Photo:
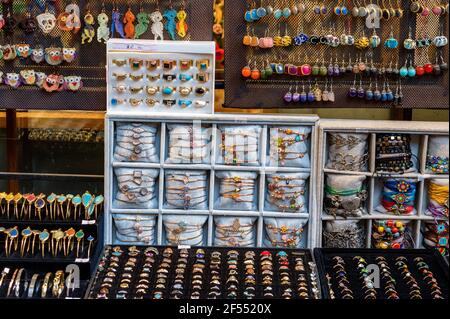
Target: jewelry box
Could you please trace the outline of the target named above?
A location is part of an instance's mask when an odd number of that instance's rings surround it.
[[[234,242],[236,246],[278,248],[305,248],[314,246],[315,230],[314,205],[316,125],[317,116],[244,115],[222,114],[211,115],[163,114],[148,116],[110,112],[106,120],[106,161],[105,174],[106,212],[105,243],[112,245],[121,244],[136,245],[148,242],[155,245],[228,246]],[[146,147],[157,150],[155,154],[146,161],[123,160],[115,155],[117,144],[123,134],[118,134],[124,127],[152,129],[154,137]],[[246,132],[254,135],[251,144],[243,143],[242,149],[235,148],[233,142],[240,143],[244,141],[231,138],[227,140],[226,155],[231,151],[231,157],[244,158],[251,152],[258,152],[252,165],[239,161],[221,161],[223,141],[222,134],[224,127],[231,134]],[[286,142],[292,146],[289,152],[302,154],[301,161],[291,166],[278,166],[276,161],[269,160],[272,154],[271,145]],[[202,160],[190,161],[197,145],[205,145]],[[173,145],[179,142],[179,135],[184,135],[177,147],[185,160],[174,161]],[[137,141],[132,135],[129,141],[132,145],[142,143],[139,135]],[[273,141],[271,132],[283,132],[283,136],[279,136]],[[192,132],[193,141],[189,138],[188,132]]]

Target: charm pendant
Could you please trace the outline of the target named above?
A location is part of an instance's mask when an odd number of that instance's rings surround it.
[[[150,19],[152,23],[151,30],[151,31],[154,36],[154,40],[164,40],[164,26],[162,22],[164,18],[158,8],[156,11],[150,14]]]
[[[64,88],[69,91],[73,92],[77,92],[78,91],[83,87],[83,83],[82,82],[81,77],[77,76],[66,76],[68,77],[64,77]]]
[[[184,9],[184,7],[182,7],[180,11],[177,14],[178,23],[176,25],[177,32],[179,37],[181,38],[185,38],[187,34],[188,29],[188,25],[186,22],[187,17],[187,13]]]
[[[93,40],[95,36],[95,29],[94,27],[95,23],[95,19],[94,17],[89,10],[88,10],[85,16],[84,17],[84,21],[85,25],[82,34],[82,44],[91,43],[92,43]]]
[[[16,73],[7,73],[6,76],[5,80],[5,84],[10,86],[11,88],[16,89],[21,86],[21,84],[20,75]]]
[[[36,19],[41,30],[44,34],[48,34],[52,32],[56,25],[57,20],[54,14],[49,12],[50,11],[46,11],[46,12],[41,14],[36,17]]]
[[[17,56],[17,54],[15,46],[7,44],[2,47],[1,47],[3,58],[6,61],[10,61],[14,60]]]
[[[397,48],[399,44],[398,40],[394,38],[393,32],[391,32],[390,37],[386,40],[384,44],[385,48],[391,49],[395,49]]]
[[[175,29],[176,31],[176,25],[177,11],[172,8],[172,6],[170,6],[170,8],[163,13],[163,17],[167,20],[166,21],[164,25],[165,30],[167,31],[171,40],[176,40],[176,34]]]
[[[137,24],[135,27],[135,38],[138,39],[144,34],[147,32],[149,27],[150,23],[149,15],[143,11],[142,7],[140,13],[138,13],[137,18],[138,23]]]
[[[34,70],[23,70],[19,72],[22,79],[22,82],[26,85],[35,85],[36,81],[36,74]]]
[[[63,60],[68,63],[72,63],[76,58],[77,57],[77,53],[76,48],[63,48],[62,51],[63,56]]]
[[[109,18],[105,11],[101,11],[103,12],[98,15],[97,19],[99,26],[97,30],[97,41],[101,43],[103,43],[102,42],[106,44],[110,37],[110,30],[108,26],[109,20]]]
[[[377,34],[375,28],[373,31],[373,34],[370,39],[370,45],[372,48],[376,48],[381,44],[381,40],[379,36]]]
[[[63,61],[62,53],[62,49],[60,48],[51,47],[45,49],[45,60],[47,63],[48,64],[54,66],[60,65]]]
[[[17,57],[24,59],[28,58],[31,54],[31,49],[29,44],[17,44],[15,45],[16,53]]]
[[[125,25],[124,29],[125,35],[125,37],[129,39],[134,39],[135,37],[135,29],[134,22],[136,21],[136,17],[131,10],[131,8],[129,8],[124,17],[123,23],[124,21]]]
[[[118,9],[119,8],[114,8],[112,14],[111,34],[112,37],[115,37],[116,32],[117,33],[121,36],[119,37],[125,38],[124,27],[124,26],[121,20],[121,15]]]

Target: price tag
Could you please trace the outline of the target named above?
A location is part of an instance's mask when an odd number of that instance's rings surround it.
[[[87,259],[77,258],[76,260],[75,258],[75,263],[89,263],[90,261],[90,260],[88,257]]]
[[[94,225],[96,224],[96,220],[83,220],[82,223],[82,225]]]
[[[185,249],[191,249],[191,246],[187,245],[182,245],[178,246],[179,251],[180,250]]]

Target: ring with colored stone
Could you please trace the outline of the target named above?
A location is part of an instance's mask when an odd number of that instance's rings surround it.
[[[193,63],[193,61],[191,60],[181,60],[180,63],[180,69],[185,71],[188,70],[192,67]]]
[[[172,70],[176,65],[176,61],[172,60],[165,60],[167,61],[163,61],[163,68],[166,70]]]
[[[111,100],[111,105],[114,106],[120,105],[125,103],[125,100],[122,99],[118,99],[114,98],[112,99]]]
[[[183,108],[186,108],[192,105],[193,102],[188,100],[179,100],[178,104]]]
[[[174,81],[176,79],[176,75],[174,74],[164,74],[163,77],[164,80],[170,82]]]
[[[171,95],[175,92],[175,88],[173,87],[165,87],[162,89],[162,93],[165,95]]]
[[[209,80],[209,74],[207,73],[198,73],[196,76],[197,81],[202,82],[208,82]]]
[[[163,99],[163,104],[168,107],[171,107],[176,104],[176,100],[169,99],[165,99],[164,101]]]
[[[192,75],[186,74],[180,74],[179,76],[179,80],[183,82],[187,82],[192,80],[193,79]]]
[[[195,93],[200,96],[204,96],[205,94],[209,92],[209,89],[205,87],[198,87],[195,89]]]
[[[204,71],[208,70],[208,69],[210,65],[210,60],[206,59],[205,60],[201,60],[197,61],[196,65],[199,70]]]
[[[134,70],[138,70],[142,67],[144,62],[140,59],[135,59],[133,58],[129,60],[130,67]]]
[[[144,78],[144,74],[137,74],[139,75],[133,74],[135,75],[131,74],[130,73],[130,77],[133,81],[137,81],[135,82],[142,80]]]

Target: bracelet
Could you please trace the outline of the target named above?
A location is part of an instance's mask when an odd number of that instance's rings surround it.
[[[41,288],[41,298],[44,299],[47,297],[47,292],[49,287],[51,276],[52,278],[52,272],[51,274],[50,272],[45,275],[43,284]]]
[[[206,181],[207,179],[206,177],[202,178],[201,178],[190,180],[188,176],[182,178],[170,177],[169,176],[168,181],[171,181],[180,182],[186,185],[191,183],[202,182]]]
[[[3,286],[4,280],[8,274],[9,274],[10,270],[9,268],[5,267],[2,272],[0,278],[0,291],[1,291]]]
[[[25,270],[24,268],[21,268],[18,273],[16,278],[15,281],[13,289],[14,294],[18,299],[20,296],[20,291],[22,275],[24,274]],[[27,289],[26,285],[24,285],[25,290]]]
[[[352,135],[345,137],[339,134],[330,134],[329,140],[329,144],[332,145],[336,145],[337,148],[341,148],[345,146],[347,146],[348,150],[352,150],[353,149],[358,145],[366,142],[366,139],[361,139]]]
[[[167,187],[166,190],[171,191],[176,191],[181,190],[179,191],[184,191],[185,193],[190,191],[201,190],[206,189],[206,186],[191,187],[187,187],[187,186],[185,187]]]
[[[225,194],[221,195],[222,197],[226,199],[231,199],[235,202],[240,203],[252,203],[255,201],[253,200],[244,200],[240,198],[242,197],[252,197],[255,195],[253,194],[246,195],[234,194],[229,195]]]
[[[65,285],[64,278],[64,272],[62,271],[57,271],[54,278],[53,283],[52,292],[52,296],[55,298],[60,298],[64,289]]]
[[[28,290],[27,297],[29,298],[33,298],[35,290],[36,283],[39,277],[39,274],[34,274],[32,277]]]
[[[19,271],[19,269],[16,269],[14,272],[8,287],[7,293],[6,297],[9,298],[12,292],[12,289],[15,282],[15,279]]]
[[[340,190],[336,190],[331,187],[332,186],[326,185],[325,187],[325,191],[328,195],[335,196],[340,196],[345,197],[357,195],[363,192],[365,192],[364,187],[362,186],[358,189]]]
[[[279,205],[274,203],[274,205],[278,207],[278,208],[284,212],[288,210],[293,211],[298,211],[304,207],[304,204],[297,204],[283,205]]]

